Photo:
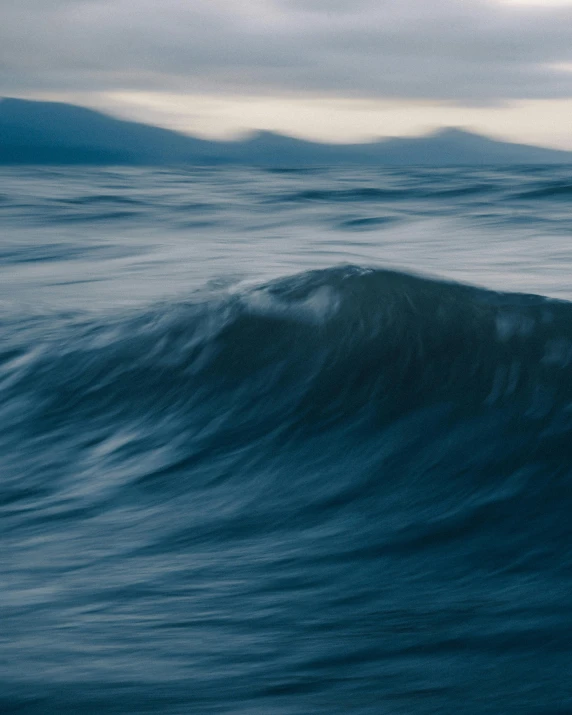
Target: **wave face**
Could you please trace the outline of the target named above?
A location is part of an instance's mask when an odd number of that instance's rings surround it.
[[[567,712],[572,704],[567,678],[572,633],[570,615],[572,525],[572,305],[533,296],[497,293],[390,271],[349,266],[305,273],[240,290],[219,290],[104,317],[74,311],[3,318],[0,378],[2,430],[0,439],[3,625],[0,699],[4,712],[320,713],[325,712]]]

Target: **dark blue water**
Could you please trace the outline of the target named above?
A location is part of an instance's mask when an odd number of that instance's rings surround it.
[[[452,170],[272,172],[228,169],[182,171],[73,169],[3,170],[0,176],[0,713],[428,714],[433,713],[572,713],[572,311],[572,172],[562,168],[513,170]]]

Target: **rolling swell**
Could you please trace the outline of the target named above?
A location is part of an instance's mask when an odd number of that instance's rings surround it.
[[[407,449],[425,443],[428,430],[444,461],[454,434],[475,440],[462,471],[457,459],[448,474],[491,467],[491,441],[499,441],[499,454],[511,453],[509,478],[518,464],[526,470],[543,458],[554,463],[569,453],[565,445],[572,422],[572,339],[569,304],[532,296],[506,295],[385,271],[350,267],[304,274],[232,295],[163,306],[103,323],[68,317],[32,346],[13,344],[2,355],[2,388],[5,410],[25,399],[27,410],[20,427],[33,435],[65,440],[70,423],[96,441],[134,425],[151,442],[185,443],[176,463],[162,466],[159,472],[178,470],[179,461],[208,460],[213,454],[262,453],[326,439],[361,446],[366,443],[383,452],[388,445],[407,462]],[[506,468],[498,467],[493,479],[501,481]],[[158,473],[149,469],[140,478],[152,480]],[[184,473],[192,481],[193,469]]]
[[[538,200],[569,200],[572,195],[572,185],[569,180],[562,180],[558,181],[547,181],[540,183],[536,186],[520,193],[515,197],[519,199]]]
[[[444,712],[461,698],[479,703],[473,712],[522,712],[523,703],[540,713],[544,695],[515,690],[543,655],[542,674],[562,703],[567,697],[556,675],[572,634],[562,615],[568,612],[571,502],[572,306],[535,296],[502,294],[398,273],[352,266],[305,273],[245,290],[206,295],[103,319],[74,314],[3,321],[0,362],[3,474],[0,513],[14,591],[50,581],[51,587],[12,605],[5,623],[8,635],[24,628],[41,635],[20,642],[18,659],[32,695],[20,704],[37,713],[49,705],[64,713],[87,705],[141,713],[148,689],[156,699],[162,683],[170,695],[156,707],[207,712],[343,712],[374,712],[381,699],[394,711]],[[65,660],[48,637],[64,624],[74,661]],[[39,676],[33,668],[39,645],[52,670]],[[488,701],[481,684],[487,673],[495,688]],[[106,655],[105,665],[91,657],[93,641]],[[491,661],[505,678],[490,673]]]
[[[359,187],[342,189],[308,189],[292,194],[287,194],[274,199],[280,202],[292,202],[296,203],[313,202],[340,203],[363,202],[379,202],[402,201],[425,199],[450,199],[477,196],[490,193],[494,193],[497,188],[494,184],[481,183],[465,184],[438,188],[423,186],[405,186],[397,188],[383,188],[363,186]]]

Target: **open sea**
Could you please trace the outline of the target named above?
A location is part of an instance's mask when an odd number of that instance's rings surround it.
[[[0,170],[0,714],[5,715],[207,714],[226,715],[477,715],[566,715],[572,707],[572,167],[528,167],[499,169],[331,169],[276,171],[250,169],[4,168]]]

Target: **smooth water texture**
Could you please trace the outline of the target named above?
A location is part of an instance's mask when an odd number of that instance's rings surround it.
[[[402,714],[457,713],[572,713],[572,193],[571,169],[533,167],[509,169],[263,171],[244,169],[3,169],[0,173],[0,713]]]

